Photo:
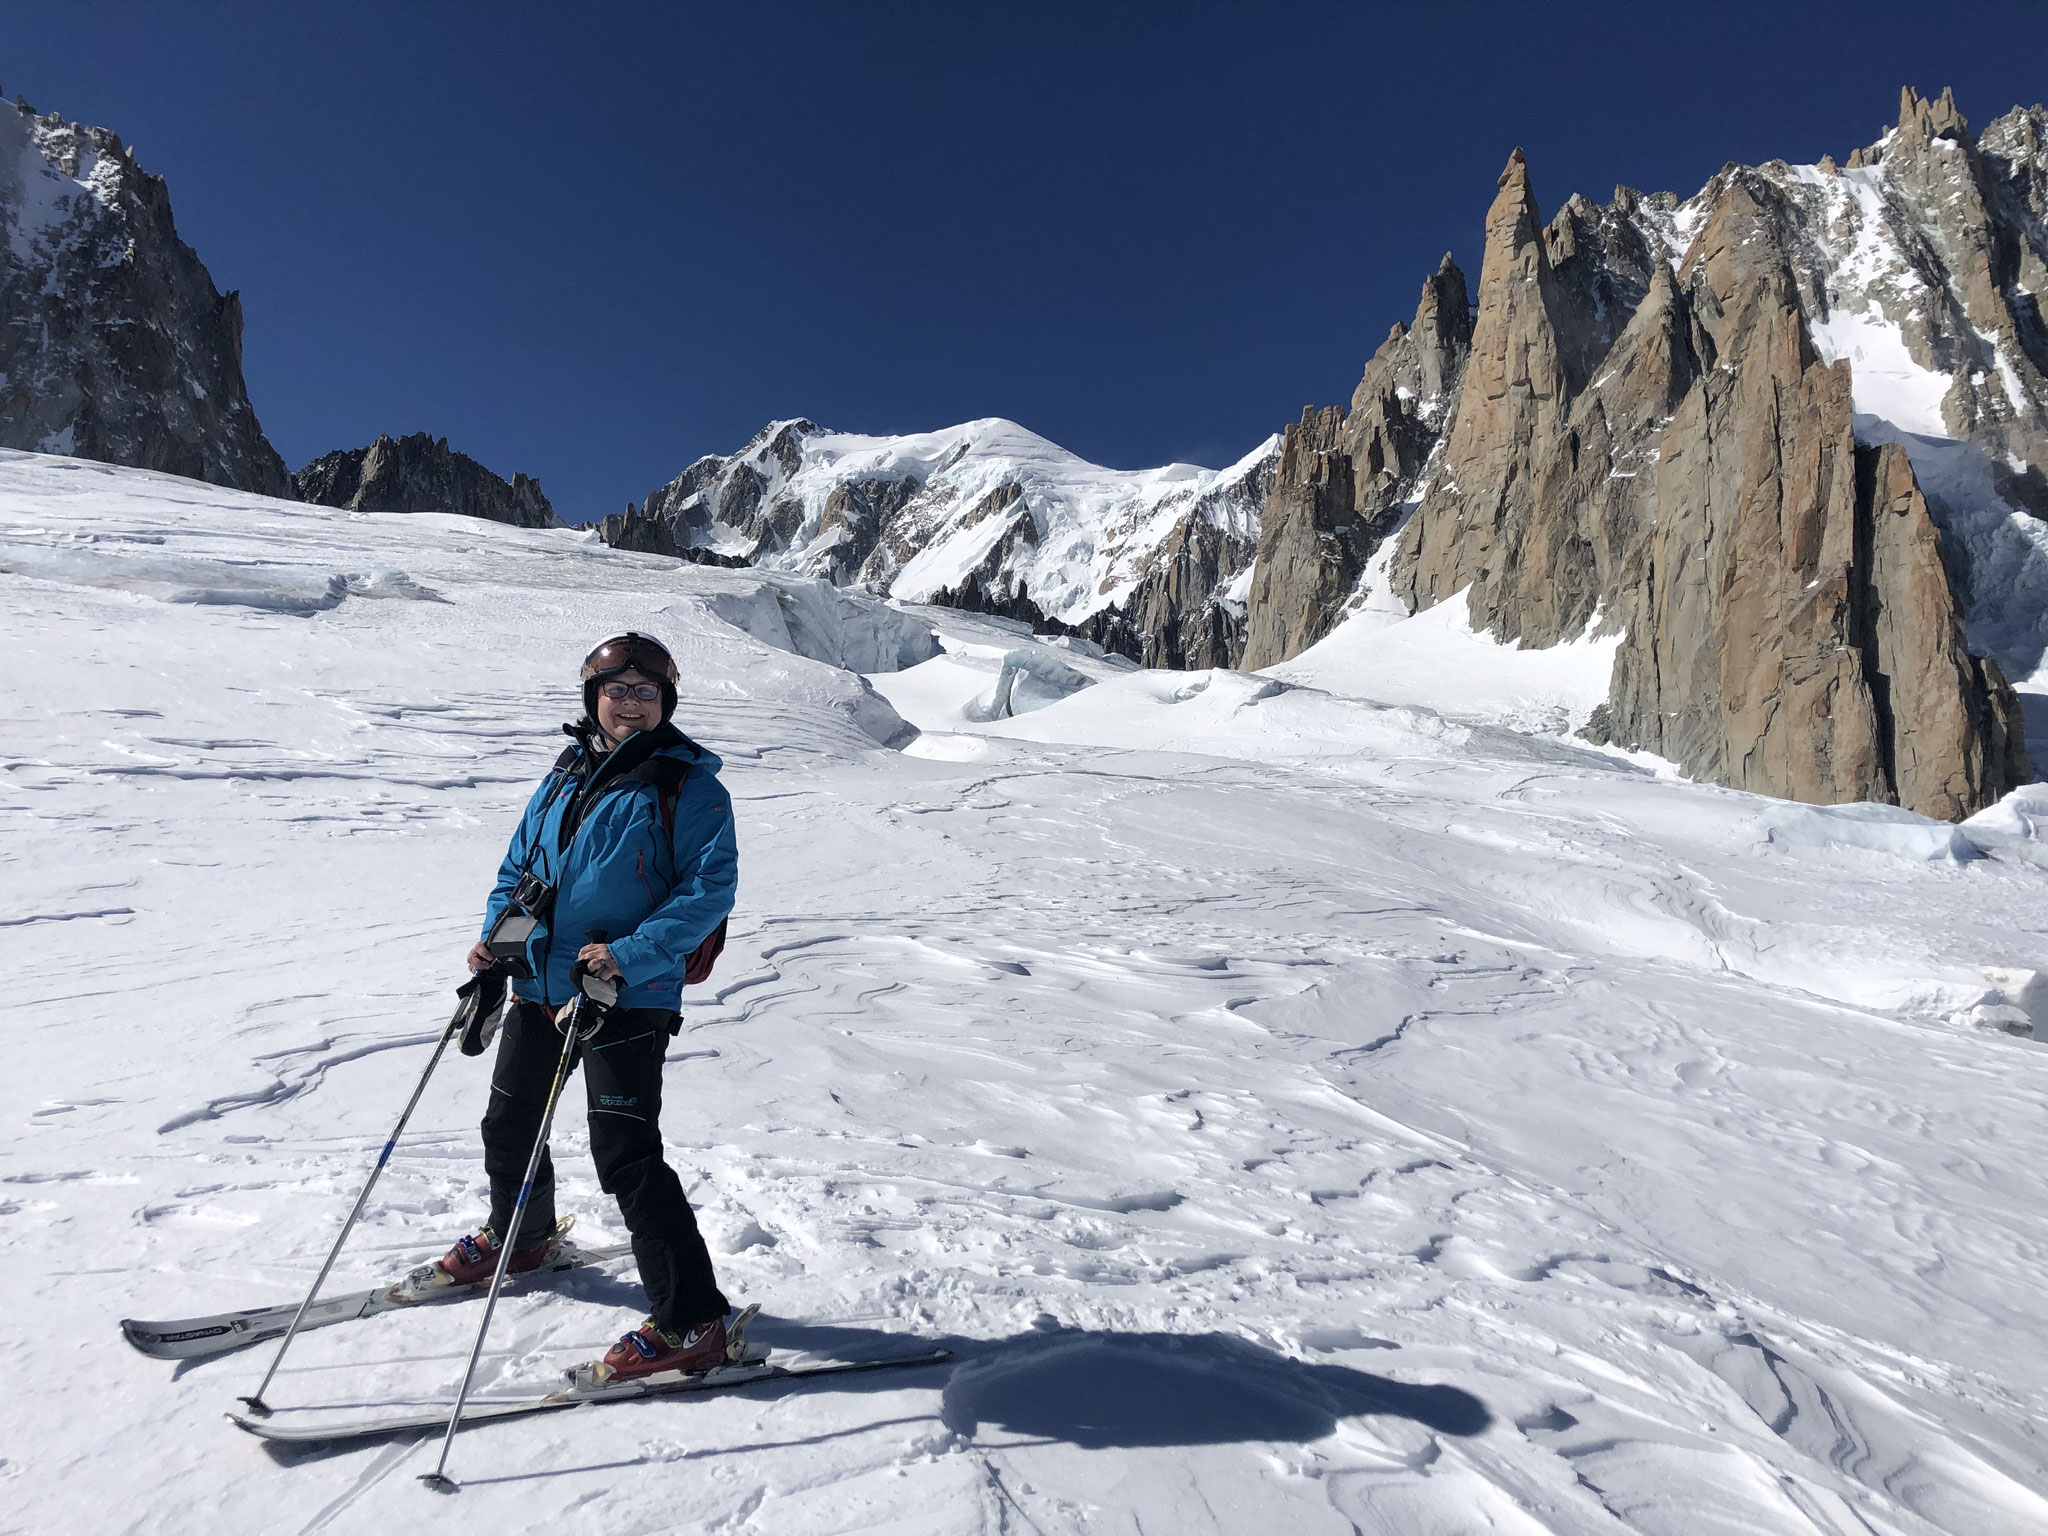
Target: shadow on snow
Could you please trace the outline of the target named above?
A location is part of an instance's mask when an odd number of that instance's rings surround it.
[[[1300,1361],[1238,1337],[1220,1334],[1125,1333],[1046,1326],[997,1341],[802,1323],[762,1315],[748,1335],[779,1350],[825,1358],[885,1360],[920,1347],[947,1346],[954,1357],[929,1369],[946,1370],[938,1416],[949,1430],[971,1440],[996,1430],[1009,1441],[1064,1442],[1086,1449],[1206,1446],[1250,1442],[1308,1443],[1325,1438],[1345,1419],[1372,1416],[1404,1417],[1442,1435],[1471,1436],[1488,1429],[1493,1417],[1481,1399],[1455,1386],[1407,1383],[1342,1365]],[[932,1381],[923,1371],[835,1376],[815,1383],[768,1380],[729,1388],[719,1394],[764,1398],[800,1391],[852,1394],[902,1391]],[[322,1457],[345,1447],[267,1446],[273,1457],[286,1465]],[[788,1444],[812,1444],[882,1427],[864,1422]],[[561,1467],[475,1481],[520,1481],[592,1468]],[[725,1446],[684,1454],[682,1459],[771,1446]],[[628,1402],[609,1410],[624,1413],[645,1405]],[[637,1464],[643,1457],[605,1466]]]
[[[1482,1400],[1455,1386],[1411,1384],[1341,1365],[1306,1363],[1232,1335],[1107,1332],[1048,1327],[1002,1340],[935,1339],[956,1354],[943,1394],[941,1417],[951,1431],[971,1438],[992,1427],[1016,1436],[1067,1442],[1088,1449],[1211,1445],[1241,1442],[1309,1442],[1328,1436],[1341,1419],[1372,1415],[1404,1417],[1439,1433],[1462,1436],[1483,1432],[1493,1420]],[[841,1358],[902,1351],[903,1335],[790,1322],[763,1317],[750,1335],[778,1347]],[[886,1378],[848,1378],[853,1390],[889,1389]]]

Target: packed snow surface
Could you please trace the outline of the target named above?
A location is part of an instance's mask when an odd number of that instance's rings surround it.
[[[0,628],[10,692],[0,727],[0,958],[15,979],[0,1092],[0,1253],[7,1267],[0,1488],[9,1529],[251,1532],[393,1530],[924,1532],[2034,1533],[2048,1528],[2047,1071],[2042,798],[2029,789],[1956,830],[1884,808],[1798,808],[1647,771],[1556,735],[1599,657],[1520,683],[1452,631],[1415,631],[1384,687],[1334,649],[1282,676],[1137,672],[983,618],[912,610],[945,648],[924,660],[897,620],[735,574],[611,551],[578,532],[311,509],[78,461],[0,454]],[[516,810],[556,752],[582,650],[627,626],[661,633],[684,667],[680,723],[725,757],[744,850],[741,902],[718,975],[686,1000],[663,1124],[731,1294],[764,1304],[760,1339],[827,1358],[941,1339],[955,1359],[923,1370],[652,1402],[465,1431],[452,1509],[420,1487],[435,1448],[419,1441],[273,1456],[220,1419],[263,1373],[267,1348],[175,1370],[129,1350],[115,1323],[299,1299],[429,1052]],[[450,1055],[330,1284],[394,1278],[480,1218],[486,1064]],[[390,1316],[305,1336],[269,1394],[290,1423],[447,1401],[481,1307]],[[502,1303],[479,1370],[485,1398],[551,1379],[638,1321],[642,1295],[628,1263]],[[1013,652],[1035,647],[1089,683],[1004,719],[973,718]],[[623,1236],[588,1167],[578,1092],[556,1133],[561,1202],[598,1242]],[[1426,697],[1428,647],[1465,659]],[[898,663],[863,680],[815,652]]]

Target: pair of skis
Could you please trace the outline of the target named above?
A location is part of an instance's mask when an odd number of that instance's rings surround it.
[[[759,1308],[750,1308],[732,1325],[727,1364],[696,1375],[668,1372],[623,1382],[568,1386],[551,1392],[468,1405],[468,1396],[497,1299],[510,1278],[511,1242],[502,1243],[489,1285],[435,1286],[433,1270],[425,1268],[400,1285],[319,1302],[319,1294],[448,1045],[488,1005],[481,975],[459,992],[463,1002],[445,1028],[304,1301],[297,1308],[277,1307],[167,1322],[123,1321],[123,1331],[133,1346],[159,1358],[198,1359],[281,1335],[281,1342],[261,1385],[244,1401],[250,1413],[228,1417],[241,1428],[270,1440],[332,1443],[419,1432],[441,1426],[445,1432],[439,1462],[422,1480],[446,1493],[459,1487],[446,1473],[450,1449],[462,1423],[540,1413],[676,1392],[716,1390],[766,1379],[810,1377],[928,1363],[947,1357],[944,1350],[886,1359],[785,1364],[769,1360],[769,1349],[746,1347],[743,1330]],[[454,1401],[447,1411],[291,1429],[267,1422],[274,1411],[263,1399],[292,1341],[307,1328],[334,1325],[400,1307],[465,1299],[481,1294],[486,1306]],[[561,1091],[586,1028],[588,1007],[608,1008],[616,999],[616,985],[586,974],[578,961],[578,994],[556,1019],[565,1039],[506,1233],[519,1233]],[[532,1274],[560,1274],[626,1250],[569,1250],[565,1223],[556,1236],[561,1249]],[[603,944],[606,935],[590,931],[588,941]]]
[[[934,1364],[951,1357],[948,1349],[927,1347],[896,1356],[851,1360],[777,1360],[766,1346],[745,1344],[743,1330],[756,1309],[750,1308],[735,1325],[741,1358],[698,1375],[670,1372],[588,1388],[574,1387],[480,1400],[464,1406],[459,1423],[468,1425],[654,1397],[724,1390],[766,1381],[805,1381],[828,1376]],[[152,1358],[181,1361],[213,1358],[286,1334],[299,1308],[288,1304],[164,1321],[122,1320],[121,1328],[130,1345]],[[300,1445],[339,1444],[444,1431],[450,1422],[449,1408],[347,1421],[286,1424],[252,1414],[228,1414],[234,1425],[269,1442]],[[417,1296],[394,1284],[315,1302],[299,1323],[299,1332],[409,1309],[472,1300],[486,1293],[481,1282]],[[555,1257],[544,1265],[509,1280],[511,1286],[532,1288],[571,1272],[627,1255],[630,1244],[583,1249],[566,1242]]]
[[[767,1381],[806,1381],[827,1376],[940,1363],[951,1356],[946,1348],[927,1348],[917,1353],[882,1359],[777,1362],[764,1346],[756,1346],[741,1360],[697,1374],[670,1372],[589,1388],[567,1386],[552,1392],[476,1400],[464,1405],[459,1419],[462,1426],[653,1397],[729,1389]],[[449,1411],[445,1408],[407,1415],[337,1423],[286,1425],[237,1414],[227,1416],[239,1427],[270,1442],[292,1444],[331,1444],[443,1432],[448,1427]]]
[[[128,1343],[153,1358],[182,1361],[209,1358],[287,1334],[300,1307],[283,1305],[165,1321],[122,1320],[120,1326]],[[451,1286],[426,1294],[408,1293],[403,1283],[315,1301],[299,1324],[300,1332],[367,1318],[389,1312],[470,1300],[485,1294],[486,1282],[465,1286]],[[596,1265],[630,1254],[630,1244],[583,1249],[565,1240],[553,1258],[531,1271],[507,1278],[509,1289],[529,1288],[575,1269]]]

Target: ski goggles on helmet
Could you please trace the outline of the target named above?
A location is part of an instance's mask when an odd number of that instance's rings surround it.
[[[678,668],[666,647],[651,637],[633,631],[601,642],[584,660],[581,671],[582,681],[606,680],[628,670],[637,670],[652,678],[663,679],[673,685],[679,680]]]

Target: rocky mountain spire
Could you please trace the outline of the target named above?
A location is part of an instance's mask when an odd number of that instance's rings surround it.
[[[1595,738],[1648,747],[1697,775],[1744,788],[1823,803],[1873,799],[1948,818],[1966,815],[2020,777],[2017,708],[1994,663],[1969,656],[1935,531],[1905,455],[1895,447],[1858,448],[1852,431],[1851,366],[1820,362],[1789,288],[1782,237],[1765,191],[1730,177],[1686,265],[1703,304],[1719,316],[1716,344],[1727,363],[1696,379],[1661,435],[1652,483],[1635,519],[1602,524],[1602,563],[1618,576],[1602,594],[1625,633],[1608,705],[1592,727]]]
[[[1410,333],[1414,352],[1417,392],[1423,400],[1442,400],[1456,383],[1471,341],[1472,317],[1465,276],[1447,251],[1436,272],[1425,280]]]
[[[1533,455],[1555,443],[1573,391],[1557,326],[1561,302],[1524,156],[1518,147],[1509,158],[1485,224],[1485,244],[1468,359],[1443,449],[1444,472],[1433,480],[1396,562],[1395,589],[1424,605],[1474,586],[1483,589],[1500,574],[1532,511]],[[1487,602],[1475,602],[1475,620]]]
[[[1276,481],[1253,580],[1246,662],[1255,666],[1312,642],[1364,592],[1333,590],[1398,528],[1387,581],[1411,609],[1462,597],[1475,627],[1526,647],[1618,635],[1610,692],[1585,734],[1666,757],[1694,776],[1814,802],[1875,799],[1946,818],[1964,816],[2030,776],[2018,703],[1998,660],[1969,643],[1974,623],[2023,671],[2048,656],[2048,551],[2021,527],[2040,475],[2047,337],[2032,299],[2048,258],[2036,201],[2048,202],[2048,112],[2011,113],[1974,142],[1950,95],[1931,102],[1906,92],[1899,128],[1863,157],[1866,168],[1728,166],[1691,202],[1619,188],[1605,208],[1574,196],[1543,226],[1523,154],[1511,156],[1489,214],[1469,342],[1438,407],[1442,434],[1419,429],[1402,396],[1421,321],[1381,345],[1342,424],[1307,413]],[[1365,540],[1347,546],[1333,501],[1340,452],[1353,458],[1356,494]]]
[[[1469,353],[1473,321],[1464,274],[1447,252],[1435,273],[1424,280],[1412,325],[1395,324],[1363,372],[1348,414],[1305,412],[1301,422],[1288,428],[1272,487],[1260,511],[1258,554],[1248,594],[1241,664],[1248,667],[1271,665],[1316,642],[1338,622],[1371,553],[1400,520],[1407,491],[1438,442]],[[1341,492],[1332,456],[1343,461]]]
[[[1951,140],[1967,146],[1972,143],[1966,121],[1956,106],[1951,88],[1945,86],[1938,100],[1931,103],[1920,97],[1909,84],[1901,88],[1897,144],[1903,148],[1917,147],[1937,138]]]
[[[141,170],[117,134],[0,102],[0,434],[0,447],[59,453],[152,469],[271,495],[291,497],[291,480],[251,409],[242,374],[242,308],[237,293],[220,294],[203,264],[176,232],[165,182]]]

